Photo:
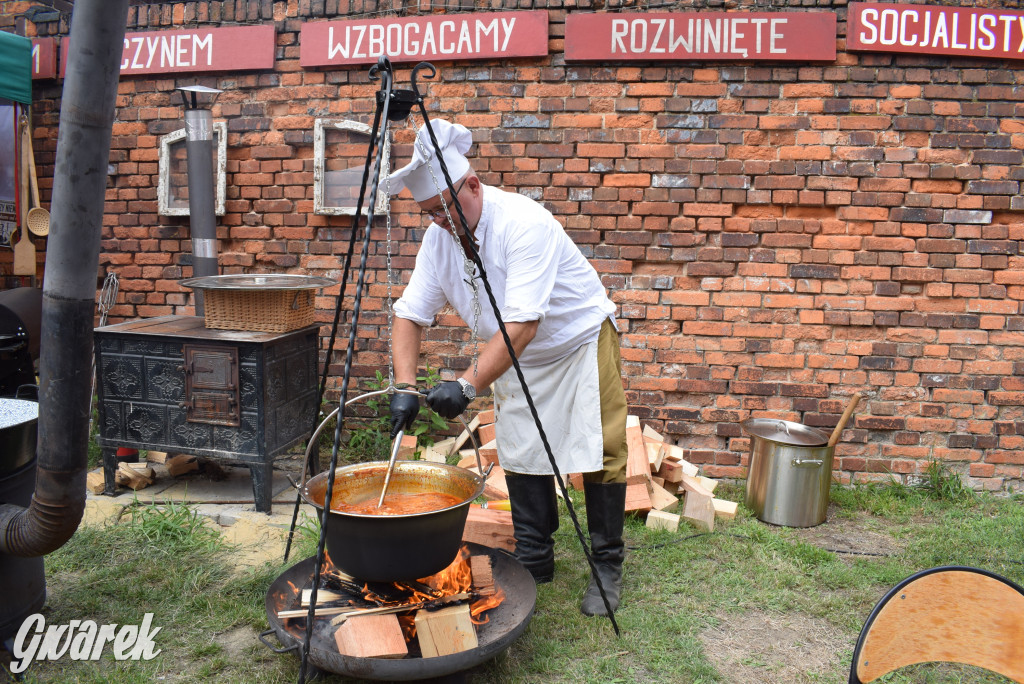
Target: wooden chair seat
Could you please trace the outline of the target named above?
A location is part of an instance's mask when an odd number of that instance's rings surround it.
[[[929,662],[954,662],[977,666],[1003,675],[1017,682],[1024,683],[1024,589],[1012,582],[989,572],[969,567],[947,566],[925,570],[904,580],[879,601],[866,621],[855,647],[849,682],[855,684],[870,682],[887,673],[908,665]]]

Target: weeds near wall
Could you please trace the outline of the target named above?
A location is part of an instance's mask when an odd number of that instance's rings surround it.
[[[933,459],[928,464],[923,480],[918,487],[936,500],[954,503],[965,503],[975,501],[977,497],[973,490],[963,483],[963,479],[949,468],[945,463]]]

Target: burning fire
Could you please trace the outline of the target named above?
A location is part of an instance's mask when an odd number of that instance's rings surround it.
[[[468,548],[463,546],[456,557],[447,568],[429,577],[418,580],[443,595],[449,595],[469,591],[472,584],[472,575],[468,559],[470,555]]]
[[[468,547],[463,546],[456,558],[447,568],[432,576],[418,580],[429,586],[443,596],[449,596],[460,593],[471,591],[473,577],[469,562],[470,554]],[[488,623],[488,617],[478,618],[481,614],[501,604],[505,597],[504,592],[496,585],[494,593],[471,602],[470,613],[473,623],[478,625]]]
[[[335,567],[326,551],[321,572],[322,577],[343,583],[351,598],[347,603],[398,609],[407,605],[410,614],[398,617],[410,639],[415,633],[411,612],[427,604],[443,604],[446,598],[452,598],[451,605],[457,603],[456,599],[470,602],[470,618],[474,624],[481,625],[489,622],[485,612],[501,604],[505,598],[504,592],[495,584],[492,588],[474,587],[469,547],[463,546],[455,559],[447,568],[431,576],[410,582],[397,582],[371,587],[370,583],[356,582]],[[287,596],[285,592],[274,598],[279,613],[291,604],[297,608],[307,605],[298,601],[304,591],[288,580],[291,596]],[[329,589],[321,589],[318,598],[318,606],[326,602],[322,595],[330,593]],[[331,599],[326,600],[327,605],[331,605]]]

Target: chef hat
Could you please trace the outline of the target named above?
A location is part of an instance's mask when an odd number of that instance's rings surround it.
[[[403,188],[408,188],[417,202],[425,201],[439,195],[447,186],[425,124],[419,130],[415,139],[413,155],[410,163],[389,175],[386,186],[391,195],[398,195]],[[430,122],[450,177],[453,183],[462,177],[470,169],[470,165],[464,155],[473,143],[470,131],[460,124],[454,124],[442,119],[436,119]]]

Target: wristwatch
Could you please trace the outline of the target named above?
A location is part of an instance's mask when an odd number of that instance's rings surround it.
[[[467,401],[473,401],[476,397],[476,389],[469,381],[464,378],[458,378],[457,381],[462,388],[462,392]]]

